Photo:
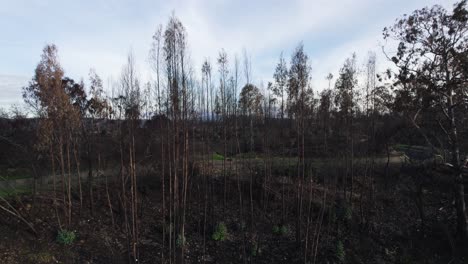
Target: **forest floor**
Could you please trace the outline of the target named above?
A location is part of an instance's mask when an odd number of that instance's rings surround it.
[[[339,263],[342,254],[345,263],[467,263],[466,251],[458,248],[454,231],[454,218],[451,193],[445,176],[435,171],[422,173],[423,185],[421,192],[417,192],[414,173],[410,172],[387,175],[387,179],[377,178],[373,199],[366,195],[355,195],[349,215],[343,216],[338,197],[328,197],[323,208],[324,190],[332,194],[332,189],[317,183],[311,196],[308,253],[295,242],[294,190],[292,186],[288,190],[292,203],[286,202],[287,213],[282,223],[282,201],[275,195],[263,196],[264,190],[260,184],[253,185],[253,215],[250,210],[248,182],[243,182],[241,191],[243,202],[241,219],[240,215],[238,182],[228,178],[228,194],[224,205],[223,178],[213,178],[205,213],[204,190],[199,184],[202,179],[192,179],[188,200],[185,252],[185,263],[305,263],[304,258],[307,254],[306,263]],[[8,198],[10,203],[36,230],[36,235],[20,220],[0,209],[0,263],[128,263],[126,236],[122,227],[123,215],[116,201],[113,206],[114,226],[111,219],[105,189],[102,184],[95,187],[94,214],[90,215],[89,198],[85,195],[81,211],[79,196],[74,195],[72,222],[69,229],[76,231],[77,238],[72,245],[60,245],[56,240],[59,227],[51,192],[38,193],[34,202],[31,194],[23,194]],[[141,177],[140,182],[140,230],[139,263],[168,263],[169,250],[167,246],[163,249],[163,230],[161,181],[154,177]],[[226,241],[216,241],[212,239],[215,226],[221,222],[225,223],[227,230]],[[415,193],[422,193],[424,207],[423,218],[417,209]],[[118,201],[117,186],[111,185],[111,200]],[[320,211],[324,209],[323,225],[318,230]],[[281,235],[274,229],[281,224],[286,227]],[[363,187],[355,193],[366,193],[368,189]],[[302,236],[306,237],[307,224],[302,229]],[[342,244],[343,253],[339,252],[337,244]],[[59,202],[59,215],[64,216]],[[273,190],[282,187],[271,184]]]

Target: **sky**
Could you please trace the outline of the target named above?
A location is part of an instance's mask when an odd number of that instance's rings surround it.
[[[7,108],[13,104],[22,105],[21,90],[32,77],[43,48],[46,44],[53,43],[58,47],[60,61],[66,76],[87,82],[89,72],[92,67],[103,79],[105,86],[119,77],[127,55],[131,50],[135,56],[139,76],[143,83],[154,79],[148,60],[148,54],[154,32],[159,24],[165,26],[173,11],[187,29],[190,58],[196,73],[200,72],[202,62],[206,57],[214,64],[220,50],[225,49],[232,63],[236,55],[241,57],[244,48],[251,58],[254,83],[258,85],[270,82],[281,51],[288,62],[297,44],[302,42],[309,57],[312,68],[312,88],[319,91],[328,86],[325,76],[330,72],[336,76],[345,59],[356,51],[359,66],[363,66],[369,51],[376,51],[378,68],[383,71],[389,64],[381,52],[383,44],[390,53],[393,46],[382,39],[382,29],[393,24],[396,19],[417,9],[438,4],[450,10],[456,0],[256,0],[220,0],[216,1],[200,0],[83,0],[79,1],[57,0],[0,0],[0,107]]]

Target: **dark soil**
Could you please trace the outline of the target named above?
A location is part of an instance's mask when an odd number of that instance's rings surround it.
[[[451,194],[444,186],[444,176],[432,171],[423,189],[424,213],[424,224],[416,207],[413,178],[402,173],[375,185],[379,193],[372,199],[357,193],[366,193],[363,188],[356,190],[356,198],[349,218],[339,216],[340,208],[334,198],[328,197],[319,238],[316,236],[323,192],[314,192],[310,211],[309,234],[309,247],[316,247],[316,254],[308,254],[308,263],[339,263],[337,248],[339,241],[344,247],[345,263],[466,263],[465,251],[460,247],[453,229],[455,227]],[[205,240],[203,236],[204,224],[204,190],[196,184],[201,179],[192,179],[188,202],[185,251],[185,263],[304,263],[304,249],[295,242],[294,189],[290,193],[292,203],[287,203],[288,213],[284,224],[288,231],[282,235],[273,233],[274,226],[281,224],[281,200],[275,195],[264,195],[259,183],[254,185],[254,216],[251,222],[248,183],[243,183],[242,196],[244,204],[241,221],[236,181],[228,182],[229,190],[227,204],[223,205],[223,179],[213,180],[207,207]],[[115,225],[112,224],[104,186],[96,186],[93,216],[89,208],[89,197],[84,197],[82,210],[77,194],[73,199],[73,220],[70,229],[76,231],[77,238],[72,245],[60,245],[56,240],[59,225],[53,203],[53,194],[49,192],[38,193],[34,203],[32,195],[24,195],[9,199],[10,203],[27,220],[32,223],[38,234],[33,233],[23,222],[2,210],[0,212],[0,263],[128,263],[129,259],[126,236],[123,227],[123,214],[117,202],[113,204]],[[140,228],[139,263],[169,263],[168,237],[164,238],[167,244],[163,250],[163,222],[161,186],[159,180],[148,177],[140,180]],[[211,238],[215,225],[223,221],[228,229],[227,240],[215,241]],[[118,201],[118,187],[111,186],[111,200]],[[306,237],[307,225],[302,228],[302,237]],[[58,202],[58,214],[62,216],[61,206]],[[454,223],[449,227],[440,223]],[[318,246],[312,241],[319,241]]]

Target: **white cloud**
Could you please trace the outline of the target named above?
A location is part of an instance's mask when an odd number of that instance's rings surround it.
[[[24,77],[25,76],[4,75],[0,74],[0,108],[8,108],[14,104],[21,104],[23,100],[22,101],[22,97],[21,88],[27,85],[30,78]]]
[[[381,54],[378,42],[381,38],[381,28],[393,23],[394,19],[417,8],[435,4],[438,0],[416,0],[412,1],[398,0],[391,2],[380,0],[348,0],[336,1],[322,0],[312,1],[308,0],[286,1],[277,0],[248,2],[223,0],[219,1],[198,0],[154,1],[129,2],[123,1],[84,1],[77,3],[66,1],[62,2],[26,1],[19,0],[8,4],[10,12],[0,11],[0,15],[7,18],[7,28],[14,28],[23,21],[42,21],[44,26],[32,24],[31,35],[19,28],[17,35],[7,35],[6,43],[23,43],[22,48],[15,49],[15,53],[27,50],[29,54],[32,50],[39,55],[43,39],[58,44],[62,65],[67,75],[77,80],[81,78],[87,79],[90,68],[95,68],[105,82],[111,77],[118,79],[127,54],[131,48],[134,52],[138,69],[143,82],[149,80],[151,73],[147,61],[152,35],[158,24],[165,25],[173,10],[187,29],[189,48],[195,71],[199,74],[202,61],[208,57],[214,65],[219,52],[223,47],[227,52],[232,63],[236,54],[240,57],[244,46],[252,57],[253,78],[258,84],[262,79],[265,84],[270,80],[281,50],[288,61],[290,54],[299,41],[303,40],[305,48],[310,54],[313,70],[313,88],[319,90],[326,86],[325,76],[329,71],[336,75],[345,58],[350,56],[353,51],[358,52],[358,58],[364,58],[369,50],[375,50],[377,54]],[[10,102],[21,101],[20,84],[9,83],[9,93],[2,91],[6,84],[1,84],[1,102]],[[14,75],[33,74],[37,61],[15,67],[24,69],[19,72],[7,72]],[[444,0],[442,4],[449,9],[455,0]],[[6,65],[16,63],[13,56],[10,61],[0,61]],[[3,54],[8,55],[7,49],[0,49],[0,58]],[[54,20],[56,14],[60,23]],[[381,55],[378,62],[383,63]]]

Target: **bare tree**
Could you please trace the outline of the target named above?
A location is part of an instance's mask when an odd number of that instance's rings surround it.
[[[157,106],[158,114],[161,114],[162,108],[161,77],[161,72],[160,74],[161,66],[162,44],[163,38],[162,34],[163,32],[163,28],[161,24],[157,26],[157,28],[152,38],[153,40],[149,54],[150,64],[152,68],[156,75],[156,85],[155,83],[156,90]]]
[[[63,210],[66,217],[68,226],[71,224],[71,199],[70,174],[68,178],[68,187],[65,191],[67,161],[65,157],[64,151],[69,150],[69,146],[72,132],[77,123],[78,113],[71,103],[70,96],[65,89],[66,82],[63,82],[63,71],[60,65],[57,53],[58,51],[56,45],[47,45],[44,49],[40,63],[36,66],[35,76],[29,86],[23,88],[23,97],[28,104],[36,109],[41,122],[38,130],[40,142],[38,146],[50,149],[49,150],[52,166],[52,170],[55,171],[55,156],[58,152],[61,175],[61,180],[63,203]],[[56,186],[55,175],[54,177],[54,191]],[[60,229],[61,227],[60,219],[58,217]],[[71,165],[68,159],[68,167]]]
[[[220,84],[220,89],[219,89],[221,100],[222,128],[223,126],[223,153],[224,157],[223,160],[223,167],[224,189],[224,197],[223,201],[224,211],[226,206],[227,186],[226,162],[227,148],[227,137],[228,115],[228,108],[227,110],[228,104],[227,105],[228,97],[228,76],[229,72],[228,67],[228,60],[227,53],[223,50],[221,50],[217,60],[219,68]]]
[[[303,203],[303,195],[305,179],[305,150],[304,139],[307,102],[310,94],[309,90],[310,68],[308,56],[306,55],[302,42],[296,48],[291,58],[288,83],[288,114],[295,122],[295,127],[297,134],[296,138],[298,159],[297,165],[298,177],[297,181],[296,200],[296,241],[299,245],[301,241],[301,226]]]
[[[347,176],[351,178],[350,206],[352,206],[351,200],[353,195],[354,179],[354,140],[353,127],[354,115],[356,104],[355,97],[357,82],[357,77],[356,56],[354,52],[351,58],[346,59],[335,84],[336,95],[335,96],[335,104],[337,105],[340,121],[345,124],[346,151],[345,159],[346,167],[346,172],[343,177],[343,190],[344,200],[346,203],[347,195]]]
[[[274,95],[280,99],[280,116],[282,120],[284,117],[285,104],[285,100],[284,96],[286,88],[287,83],[288,71],[287,67],[286,62],[283,56],[283,52],[282,54],[281,52],[279,61],[276,67],[275,72],[273,76],[275,80],[275,83],[272,90]]]

